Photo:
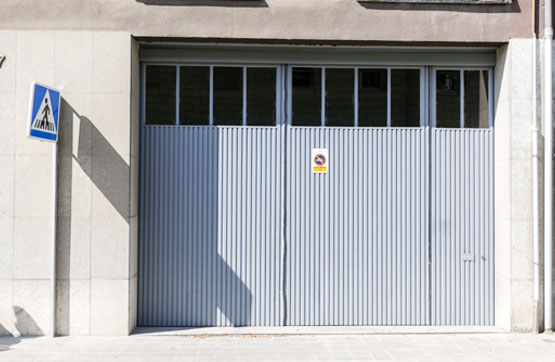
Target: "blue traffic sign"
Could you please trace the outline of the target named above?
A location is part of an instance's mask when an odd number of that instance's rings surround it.
[[[31,87],[30,108],[27,131],[27,135],[32,138],[38,139],[44,141],[57,142],[58,137],[60,106],[60,91],[44,85],[33,83]]]

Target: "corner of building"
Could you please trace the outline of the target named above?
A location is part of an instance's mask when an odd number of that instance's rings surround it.
[[[496,324],[506,330],[518,332],[530,332],[538,325],[536,307],[534,302],[533,249],[533,198],[532,145],[534,110],[537,105],[533,90],[536,85],[534,79],[535,39],[514,39],[498,49],[496,72],[495,167],[495,192],[496,212],[495,216],[496,284]]]

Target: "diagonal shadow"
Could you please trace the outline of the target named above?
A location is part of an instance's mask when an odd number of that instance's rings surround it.
[[[263,0],[135,0],[146,5],[171,6],[192,6],[215,7],[262,7],[267,8],[268,4]]]
[[[13,309],[16,320],[14,326],[20,336],[33,337],[44,335],[43,331],[29,313],[23,308],[14,304]],[[12,349],[11,347],[21,342],[22,337],[16,337],[0,323],[0,352],[8,351]]]
[[[359,1],[359,5],[364,8],[371,10],[407,11],[419,11],[424,12],[428,11],[439,12],[479,13],[520,13],[521,9],[518,3],[518,0],[514,0],[510,3],[494,4],[477,4],[471,1],[439,0],[433,3],[418,3],[418,1],[407,2],[392,0],[383,1],[378,0],[372,1]]]
[[[167,139],[163,141],[151,179],[140,185],[144,196],[140,226],[139,253],[139,309],[159,316],[158,320],[170,320],[169,316],[164,314],[175,310],[174,305],[180,303],[184,310],[178,312],[188,314],[185,325],[206,326],[216,325],[219,312],[234,326],[250,325],[252,302],[252,293],[218,251],[218,135],[215,127],[209,137],[196,137],[181,145],[185,148],[175,156],[176,150],[166,146]],[[62,154],[68,156],[61,163],[62,178],[71,184],[71,159],[75,160],[97,188],[125,220],[129,223],[129,199],[130,167],[109,142],[86,116],[78,113],[69,103],[62,99],[62,111],[66,141],[62,141]],[[60,220],[63,225],[59,225],[60,245],[69,249],[71,236],[71,216]],[[72,195],[71,186],[59,195],[69,209]],[[69,276],[69,261],[62,261],[58,268],[62,270],[61,276]],[[190,206],[187,210],[174,207],[177,203]],[[197,157],[189,157],[194,143]],[[72,121],[76,117],[79,121],[79,130]],[[146,269],[145,260],[150,260],[151,264]],[[68,300],[61,300],[60,305],[67,305]],[[173,163],[163,162],[159,160],[173,160]],[[62,319],[66,324],[70,317]],[[194,308],[200,313],[191,313]]]
[[[130,166],[119,154],[110,143],[95,126],[88,117],[80,114],[68,103],[62,99],[62,107],[64,114],[71,113],[79,118],[80,123],[79,127],[78,146],[77,154],[72,153],[73,159],[77,161],[87,175],[97,188],[126,222],[129,223],[130,207],[129,201],[130,199]],[[64,128],[67,124],[71,122],[65,122]],[[69,145],[73,148],[73,142]],[[69,137],[73,136],[69,133]]]
[[[16,344],[20,343],[21,339],[20,337],[16,337],[8,330],[1,324],[0,325],[0,352],[8,351],[12,349],[11,347]]]
[[[226,235],[219,228],[219,207],[220,191],[218,186],[219,160],[218,128],[204,128],[148,127],[142,129],[141,154],[142,175],[140,185],[141,196],[139,242],[139,276],[138,325],[150,327],[191,327],[214,326],[222,323],[222,315],[232,326],[246,326],[251,324],[253,294],[226,260],[232,262],[241,251],[242,240],[240,235]]]
[[[68,289],[70,281],[72,238],[74,234],[72,227],[72,221],[75,217],[72,208],[72,200],[74,196],[73,182],[75,177],[75,161],[78,166],[94,184],[104,197],[128,224],[130,220],[130,185],[130,167],[89,119],[75,110],[63,97],[60,106],[60,121],[62,125],[60,132],[58,168],[58,185],[57,206],[58,210],[57,227],[57,278],[63,283],[69,283],[64,287],[59,289],[57,296],[57,318],[56,329],[58,334],[69,334],[71,302]]]

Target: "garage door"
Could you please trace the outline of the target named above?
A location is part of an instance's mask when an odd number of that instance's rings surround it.
[[[493,232],[491,71],[423,68],[224,65],[147,65],[143,66],[143,124],[141,132],[139,299],[138,325],[147,326],[341,325],[398,325],[457,324],[474,325],[493,324]],[[314,170],[314,152],[325,154],[325,169]]]

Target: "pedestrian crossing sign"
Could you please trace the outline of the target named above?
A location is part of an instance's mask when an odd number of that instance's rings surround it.
[[[50,142],[57,142],[59,125],[60,103],[60,91],[50,87],[34,82],[31,86],[29,120],[28,118],[27,133],[28,137]]]

